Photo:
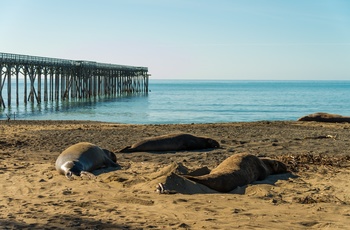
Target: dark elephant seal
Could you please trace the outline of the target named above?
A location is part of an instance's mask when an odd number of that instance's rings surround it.
[[[208,174],[200,176],[192,176],[184,175],[184,177],[196,182],[204,185],[214,190],[221,192],[229,192],[236,188],[236,187],[246,185],[253,182],[257,180],[263,180],[268,176],[272,174],[284,173],[287,172],[287,167],[281,162],[275,160],[265,159],[261,159],[253,155],[247,154],[236,154],[226,159]]]
[[[309,114],[309,115],[299,118],[298,121],[307,121],[326,122],[333,122],[335,123],[340,122],[338,123],[346,122],[350,122],[350,117],[348,116],[344,116],[336,114],[322,113],[321,112],[319,113]]]
[[[203,137],[199,137],[189,134],[172,134],[168,135],[164,135],[151,138],[141,141],[132,145],[133,146],[128,146],[118,152],[128,153],[133,152],[156,151],[167,151],[190,150],[194,150],[203,149],[216,148],[220,147],[218,142],[210,138]]]
[[[116,162],[116,158],[115,154],[107,150],[101,148],[93,144],[86,142],[81,142],[76,144],[69,147],[60,154],[57,159],[55,165],[57,171],[61,174],[65,175],[68,179],[72,179],[73,174],[79,176],[83,175],[83,174],[91,176],[91,171],[104,167],[120,167]]]

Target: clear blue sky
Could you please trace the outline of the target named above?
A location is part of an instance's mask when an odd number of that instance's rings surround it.
[[[120,64],[148,67],[153,79],[230,79],[234,80],[251,79],[259,80],[338,79],[350,80],[350,1],[346,0],[254,0],[89,0],[0,0],[0,52],[13,53]]]

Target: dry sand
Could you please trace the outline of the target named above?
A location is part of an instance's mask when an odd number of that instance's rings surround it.
[[[233,229],[239,227],[243,229],[350,229],[350,134],[350,124],[334,124],[330,123],[269,121],[242,123],[179,125],[131,125],[91,122],[61,121],[0,121],[0,229]],[[184,132],[213,138],[221,143],[222,149],[163,153],[147,153],[117,154],[118,162],[123,168],[115,171],[104,169],[95,172],[97,179],[80,178],[70,181],[55,171],[54,164],[57,157],[64,149],[77,142],[88,141],[110,150],[115,151],[142,139],[149,137],[178,132]],[[266,180],[240,188],[231,193],[218,193],[211,191],[200,185],[181,180],[174,172],[203,167],[213,168],[230,155],[244,152],[279,159],[287,164],[292,173],[272,176]],[[181,192],[176,194],[157,194],[154,189],[158,182],[165,182]]]

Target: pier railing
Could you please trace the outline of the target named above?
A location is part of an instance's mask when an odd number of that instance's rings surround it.
[[[123,65],[100,63],[91,61],[71,60],[6,53],[0,53],[0,108],[6,106],[3,93],[7,94],[7,105],[10,106],[12,98],[12,80],[15,80],[16,103],[18,106],[20,101],[19,97],[20,93],[24,95],[24,103],[31,102],[41,103],[42,101],[67,100],[71,98],[86,98],[106,96],[116,96],[124,94],[147,93],[149,76],[147,67],[139,67]],[[23,89],[19,89],[19,78],[24,80]]]

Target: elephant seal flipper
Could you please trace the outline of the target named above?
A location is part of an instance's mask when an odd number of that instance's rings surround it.
[[[184,177],[196,182],[204,185],[214,190],[221,192],[229,192],[236,188],[240,186],[246,185],[253,182],[257,180],[263,180],[268,176],[272,174],[283,173],[287,172],[287,167],[281,162],[273,160],[267,159],[261,159],[253,155],[247,154],[236,154],[226,159],[208,174],[200,176],[192,176],[184,175]]]
[[[65,175],[69,180],[73,179],[73,175],[79,176],[86,175],[90,178],[95,178],[90,175],[94,175],[90,172],[103,167],[120,167],[116,162],[116,158],[115,154],[107,150],[104,150],[93,144],[86,142],[81,142],[76,144],[69,147],[60,154],[57,159],[55,165],[56,169],[59,173]]]
[[[86,176],[90,179],[95,179],[96,177],[93,173],[85,171],[81,171],[80,174],[80,176]]]
[[[132,150],[131,146],[126,146],[126,147],[118,151],[118,152],[125,153],[131,153],[132,151]]]

